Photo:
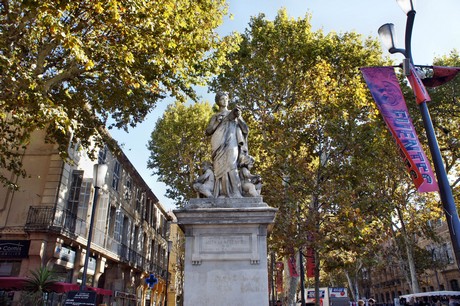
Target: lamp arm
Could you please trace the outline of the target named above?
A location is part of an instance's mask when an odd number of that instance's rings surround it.
[[[415,18],[416,12],[415,10],[412,10],[407,13],[406,29],[405,34],[405,50],[404,54],[406,58],[410,59],[411,64],[415,64],[413,62],[412,56],[411,45],[412,32]]]
[[[390,54],[400,53],[404,55],[405,57],[406,55],[406,51],[405,49],[397,48],[391,48],[388,50]]]

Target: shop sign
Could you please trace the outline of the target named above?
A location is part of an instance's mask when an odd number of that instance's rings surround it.
[[[115,292],[114,296],[118,298],[134,300],[137,300],[136,295],[131,293],[123,292],[119,291],[115,291]]]
[[[332,287],[334,288],[330,288],[330,296],[333,297],[348,297],[347,290],[346,288],[338,287]]]
[[[95,306],[96,304],[96,292],[92,291],[69,291],[67,294],[67,298],[64,304],[64,306]]]
[[[0,240],[0,258],[27,258],[28,256],[29,249],[30,245],[30,241],[28,240]]]
[[[74,264],[76,255],[76,252],[73,250],[67,247],[63,246],[62,248],[58,249],[59,255],[59,259],[66,262],[73,264]]]

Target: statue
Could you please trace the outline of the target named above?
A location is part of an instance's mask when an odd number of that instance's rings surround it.
[[[211,136],[211,144],[213,167],[215,179],[213,193],[214,197],[227,197],[231,198],[242,197],[241,191],[241,184],[238,172],[238,162],[242,155],[248,154],[247,137],[249,130],[247,125],[241,116],[241,111],[238,106],[232,110],[227,110],[228,102],[228,95],[224,93],[217,93],[215,99],[216,104],[219,106],[219,111],[212,116],[206,130],[206,135]]]
[[[213,192],[215,179],[214,178],[214,174],[212,170],[212,166],[210,162],[204,162],[202,166],[204,173],[198,177],[195,181],[193,185],[193,189],[198,193],[198,197],[200,197],[200,194],[208,198],[212,198],[213,196]]]
[[[240,172],[239,172],[241,180],[243,196],[255,197],[260,196],[262,184],[261,176],[256,174],[251,174],[250,171],[254,164],[254,158],[248,155],[244,155],[241,160],[240,167]]]

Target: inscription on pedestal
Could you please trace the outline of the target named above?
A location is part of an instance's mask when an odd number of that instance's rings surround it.
[[[250,260],[250,264],[258,264],[260,260],[259,253],[257,232],[253,232],[236,234],[224,233],[200,233],[195,236],[193,245],[192,264],[197,265],[201,264],[202,260]]]
[[[234,235],[212,236],[201,236],[201,253],[219,253],[223,252],[234,253],[246,253],[250,252],[251,248],[251,237],[248,233],[248,235]]]

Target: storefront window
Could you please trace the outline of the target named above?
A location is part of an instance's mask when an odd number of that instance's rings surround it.
[[[0,276],[18,276],[19,274],[21,263],[21,261],[1,261],[0,264]]]

